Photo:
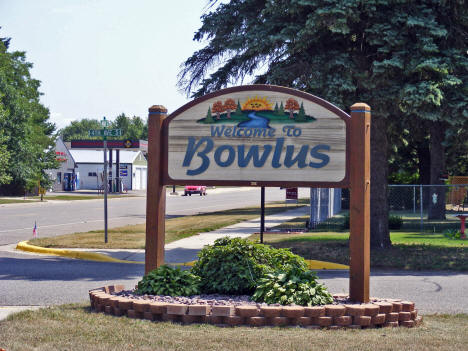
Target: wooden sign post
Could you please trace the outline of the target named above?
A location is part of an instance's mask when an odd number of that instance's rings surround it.
[[[350,299],[359,302],[369,302],[370,251],[370,107],[366,104],[362,103],[358,103],[351,106],[351,156],[350,179],[350,237],[349,241],[350,249]]]
[[[332,187],[351,188],[350,213],[350,299],[359,302],[369,302],[369,255],[370,133],[370,107],[360,102],[351,107],[351,116],[330,103],[310,94],[288,88],[268,85],[251,85],[225,89],[206,95],[183,106],[166,118],[167,110],[162,106],[153,106],[149,109],[148,128],[148,175],[145,273],[164,264],[165,216],[165,186],[198,184],[209,185],[306,187]]]
[[[163,157],[162,139],[162,126],[167,114],[167,109],[163,106],[156,105],[149,108],[148,127],[148,169],[147,192],[146,227],[145,266],[145,274],[156,268],[164,264],[165,228],[165,213],[166,195],[165,186],[162,180],[162,170],[161,166]]]

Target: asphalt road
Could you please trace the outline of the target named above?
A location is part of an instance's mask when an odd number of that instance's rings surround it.
[[[67,258],[38,256],[30,254],[6,251],[8,246],[3,246],[0,255],[0,306],[24,306],[51,305],[75,302],[83,302],[88,300],[88,290],[110,284],[123,284],[128,288],[132,288],[141,278],[144,273],[144,266],[135,264],[106,263],[76,260]],[[407,299],[415,302],[420,313],[468,313],[468,301],[465,296],[468,289],[468,275],[450,272],[395,272],[373,271],[371,275],[371,295],[378,297]],[[347,293],[349,282],[347,271],[322,271],[317,274],[332,293]]]
[[[32,203],[0,205],[0,245],[12,244],[24,240],[31,239],[35,220],[37,224],[39,236],[50,236],[101,229],[104,227],[103,211],[103,200],[85,200],[63,201],[52,201]],[[226,189],[207,189],[208,196],[179,196],[167,195],[166,206],[166,217],[188,215],[249,206],[260,206],[260,188]],[[108,203],[109,228],[130,224],[144,223],[146,216],[146,197],[139,196],[137,197],[111,198]],[[277,201],[285,199],[285,191],[278,188],[267,188],[266,193],[266,201]],[[301,189],[300,195],[308,195],[308,189]]]

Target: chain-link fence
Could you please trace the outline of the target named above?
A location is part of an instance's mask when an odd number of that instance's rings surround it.
[[[349,222],[346,217],[347,211],[342,211],[343,196],[342,194],[345,189],[337,188],[311,188],[307,192],[308,197],[304,198],[304,192],[302,192],[300,202],[295,206],[307,206],[302,216],[267,229],[266,231],[275,232],[322,231],[339,231],[345,229],[345,222]]]
[[[462,213],[468,213],[468,184],[459,184],[455,185],[388,185],[389,230],[413,231],[439,233],[449,230],[460,230],[460,219],[456,216]],[[306,230],[313,231],[330,231],[337,232],[349,230],[349,189],[310,188],[310,199],[302,199],[300,203],[309,205],[308,213],[301,217],[276,227],[274,229],[288,232]]]
[[[468,200],[467,196],[468,188],[468,184],[460,184],[456,185],[389,185],[388,192],[390,222],[401,223],[400,229],[413,231],[416,230],[423,232],[442,232],[449,229],[460,229],[460,222],[457,215],[464,212],[468,212]]]

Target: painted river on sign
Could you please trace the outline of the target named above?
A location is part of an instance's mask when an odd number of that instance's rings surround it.
[[[247,115],[250,119],[249,121],[245,121],[238,124],[238,127],[257,128],[270,128],[268,124],[269,124],[269,119],[256,115],[255,112],[252,112]]]

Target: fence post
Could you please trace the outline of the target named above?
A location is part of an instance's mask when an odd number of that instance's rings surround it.
[[[319,198],[319,188],[310,188],[310,222],[309,224],[311,229],[315,229],[319,221],[318,217],[320,201]]]
[[[417,187],[413,186],[413,213],[416,213],[416,195],[415,188]]]
[[[423,232],[423,191],[423,187],[421,183],[420,185],[420,232]]]
[[[165,215],[166,193],[162,178],[162,161],[163,157],[162,132],[162,124],[167,115],[167,110],[164,106],[156,105],[149,108],[148,125],[148,169],[147,192],[146,221],[145,269],[145,274],[158,267],[164,264],[165,226]]]

